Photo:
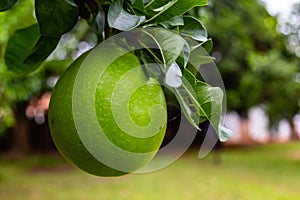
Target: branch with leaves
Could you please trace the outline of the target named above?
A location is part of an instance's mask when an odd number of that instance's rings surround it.
[[[199,19],[189,15],[189,11],[196,7],[208,5],[207,0],[80,0],[35,0],[35,7],[36,23],[30,26],[17,31],[9,39],[5,53],[5,62],[8,70],[19,76],[25,76],[35,72],[55,49],[59,43],[62,36],[73,30],[80,19],[86,20],[98,37],[98,43],[117,33],[128,31],[138,28],[144,31],[142,38],[147,38],[156,48],[150,47],[146,40],[139,40],[140,36],[134,41],[144,48],[135,52],[145,67],[145,76],[158,79],[166,89],[172,91],[184,114],[193,127],[199,129],[198,124],[206,120],[210,122],[222,142],[226,140],[231,136],[232,132],[222,127],[222,110],[223,92],[220,88],[211,86],[202,80],[200,75],[193,67],[191,63],[195,63],[199,66],[214,61],[207,53],[211,51],[213,45],[203,24]],[[19,0],[6,0],[0,2],[0,11],[8,10],[16,4]],[[127,48],[131,46],[132,38],[125,41]],[[151,29],[151,27],[158,27],[161,29]]]

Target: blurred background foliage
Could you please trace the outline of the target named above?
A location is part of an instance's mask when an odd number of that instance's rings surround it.
[[[247,118],[247,114],[251,107],[258,105],[262,105],[265,109],[270,119],[271,126],[275,125],[280,119],[285,118],[292,120],[293,116],[299,112],[300,86],[298,78],[299,74],[299,57],[296,56],[296,49],[299,48],[299,20],[300,14],[299,9],[299,5],[295,4],[288,22],[279,24],[278,19],[268,13],[263,3],[259,1],[235,0],[212,0],[208,8],[201,8],[198,12],[207,28],[214,42],[214,50],[212,54],[216,57],[217,64],[223,78],[225,84],[228,104],[228,109],[237,111],[243,117]],[[282,32],[283,28],[286,32]]]
[[[213,38],[214,48],[212,52],[223,78],[226,87],[228,110],[235,110],[242,116],[246,118],[250,108],[256,105],[263,105],[270,118],[271,124],[275,125],[281,118],[291,119],[299,111],[300,87],[299,61],[300,51],[300,37],[299,30],[300,4],[295,5],[289,21],[278,23],[278,19],[267,12],[262,2],[258,1],[236,0],[211,0],[207,7],[195,9],[191,11],[193,15],[200,18],[207,28],[210,37]],[[29,102],[34,96],[38,96],[47,91],[51,91],[55,80],[67,67],[67,66],[83,52],[91,48],[97,43],[99,38],[95,33],[95,27],[90,27],[85,20],[80,20],[71,32],[63,35],[58,46],[39,70],[26,77],[17,77],[8,72],[4,63],[4,53],[8,39],[16,30],[37,22],[34,16],[34,0],[22,0],[10,10],[0,13],[0,134],[5,132],[7,128],[15,125],[15,116],[19,102]]]
[[[71,62],[75,59],[82,53],[95,45],[97,41],[96,37],[90,29],[86,21],[80,20],[73,31],[63,36],[54,52],[53,52],[37,71],[27,76],[17,76],[6,69],[4,58],[4,54],[9,37],[16,31],[18,30],[36,23],[34,12],[34,0],[22,0],[9,10],[4,12],[0,12],[0,92],[0,135],[4,133],[7,128],[15,126],[16,120],[16,116],[19,104],[27,103],[36,96],[40,96],[47,91],[51,91],[59,75],[61,75]]]
[[[16,30],[27,26],[31,24],[35,21],[33,13],[34,7],[34,1],[28,0],[19,2],[18,6],[17,6],[6,12],[0,12],[0,78],[0,134],[4,132],[7,127],[13,126],[15,122],[13,112],[14,107],[16,102],[22,101],[29,100],[32,95],[40,90],[41,90],[41,80],[38,76],[20,77],[14,77],[6,71],[6,67],[4,63],[4,51],[8,40],[10,35]]]

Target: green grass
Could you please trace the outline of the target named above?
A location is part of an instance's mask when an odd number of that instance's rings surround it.
[[[0,159],[0,200],[7,200],[54,200],[63,200],[67,199],[78,200],[104,199],[120,200],[124,199],[137,200],[169,199],[175,200],[224,199],[233,200],[237,199],[250,200],[268,199],[273,200],[279,199],[298,200],[300,196],[300,143],[291,143],[287,144],[271,144],[257,147],[226,149],[222,152],[222,164],[216,165],[213,161],[214,155],[210,154],[207,158],[199,160],[196,152],[190,152],[169,167],[156,172],[139,175],[129,175],[117,178],[105,178],[90,176],[72,167],[59,156],[55,155],[35,155],[17,159],[4,156]]]

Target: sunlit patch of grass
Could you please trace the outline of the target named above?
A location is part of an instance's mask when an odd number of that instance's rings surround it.
[[[300,181],[300,160],[293,156],[300,148],[300,143],[290,143],[288,144],[276,144],[245,148],[228,148],[223,150],[221,154],[221,163],[217,166],[214,161],[214,154],[212,153],[204,159],[199,160],[196,151],[190,152],[169,167],[152,173],[138,175],[136,174],[113,178],[104,178],[92,176],[78,170],[67,163],[58,155],[36,155],[22,158],[16,160],[8,158],[0,158],[0,199],[8,200],[27,199],[33,200],[38,199],[49,200],[55,199],[59,200],[70,199],[78,200],[85,199],[116,199],[145,200],[152,199],[221,199],[250,199],[273,199],[299,199],[300,193],[299,187]]]

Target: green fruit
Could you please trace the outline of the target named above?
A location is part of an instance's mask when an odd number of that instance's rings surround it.
[[[99,47],[77,59],[68,69],[59,80],[53,92],[49,108],[49,124],[52,138],[60,153],[70,162],[84,171],[99,176],[118,176],[133,172],[141,168],[151,161],[157,152],[162,142],[166,129],[166,123],[167,119],[165,98],[161,87],[156,80],[146,78],[140,65],[138,58],[134,55],[117,46],[111,45],[105,48]]]

